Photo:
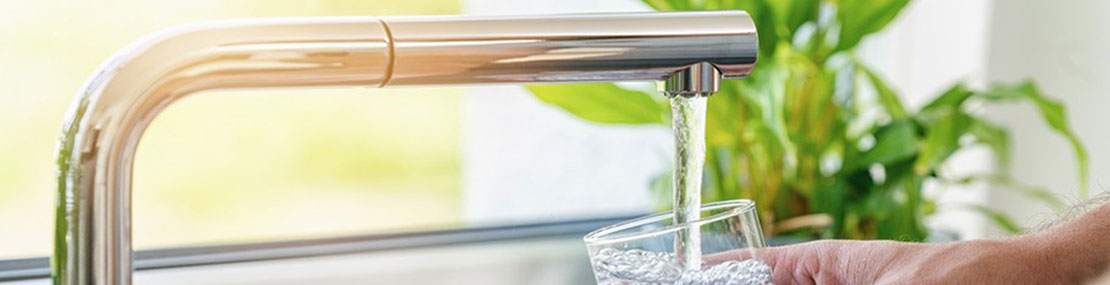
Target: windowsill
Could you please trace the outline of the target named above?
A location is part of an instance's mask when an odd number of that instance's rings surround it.
[[[411,233],[388,234],[217,246],[139,251],[136,255],[136,282],[171,283],[268,283],[281,282],[301,284],[310,280],[326,283],[361,283],[353,281],[403,280],[405,284],[442,284],[438,280],[450,280],[454,284],[464,284],[455,280],[472,281],[476,284],[529,284],[535,282],[520,282],[522,278],[540,276],[592,280],[580,236],[597,228],[630,218],[611,218]],[[0,261],[0,281],[25,280],[16,284],[38,284],[49,281],[48,259],[42,258]],[[558,271],[547,275],[548,270]]]

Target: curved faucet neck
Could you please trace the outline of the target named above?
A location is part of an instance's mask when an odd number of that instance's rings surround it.
[[[130,284],[132,265],[131,238],[131,177],[134,154],[144,130],[161,110],[186,95],[212,89],[311,86],[379,86],[408,85],[648,80],[667,80],[676,95],[716,90],[717,77],[742,77],[750,71],[755,61],[757,45],[754,26],[747,14],[737,11],[543,16],[537,17],[456,17],[380,19],[362,18],[250,20],[194,25],[161,33],[126,49],[102,65],[78,95],[69,112],[58,146],[58,200],[52,273],[56,284]]]

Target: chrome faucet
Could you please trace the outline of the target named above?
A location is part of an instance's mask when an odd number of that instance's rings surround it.
[[[155,35],[125,48],[98,68],[71,106],[59,140],[55,239],[52,272],[55,284],[130,284],[132,269],[131,226],[131,176],[135,150],[144,131],[161,110],[186,95],[213,89],[313,86],[396,86],[411,85],[655,80],[668,96],[707,96],[716,91],[719,78],[738,78],[748,75],[757,58],[757,32],[748,14],[740,11],[641,13],[512,17],[458,17],[334,18],[228,21],[186,26]]]

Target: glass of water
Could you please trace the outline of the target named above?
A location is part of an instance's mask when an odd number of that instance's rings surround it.
[[[731,200],[701,205],[701,218],[681,224],[673,224],[673,212],[667,211],[611,225],[590,233],[584,238],[597,282],[602,285],[665,284],[771,284],[771,267],[759,260],[757,249],[762,248],[765,244],[754,203],[749,200]],[[694,237],[698,240],[683,243],[681,237]],[[685,254],[695,254],[694,259],[677,257]]]

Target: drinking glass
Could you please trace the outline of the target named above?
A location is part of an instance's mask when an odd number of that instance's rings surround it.
[[[589,234],[584,238],[597,282],[602,285],[663,284],[770,284],[771,267],[759,260],[758,249],[764,247],[765,243],[753,202],[749,200],[730,200],[701,205],[701,218],[679,224],[674,224],[672,211],[654,214],[604,227]],[[694,265],[687,266],[682,258],[676,258],[676,241],[681,241],[680,236],[692,236],[698,240],[689,242],[700,246],[701,259],[693,259]],[[688,232],[696,229],[695,235]]]

